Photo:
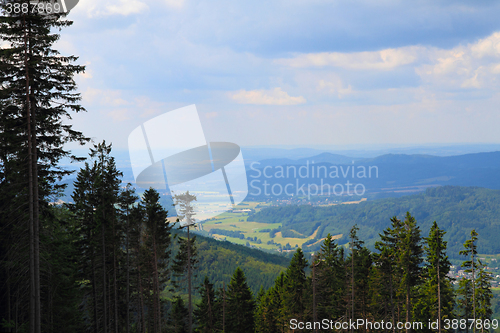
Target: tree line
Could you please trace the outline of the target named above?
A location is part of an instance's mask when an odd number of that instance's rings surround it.
[[[478,233],[473,229],[460,254],[466,259],[462,265],[466,274],[458,280],[458,287],[454,286],[455,279],[449,275],[451,265],[447,255],[447,243],[444,239],[445,232],[434,222],[427,237],[423,237],[414,217],[407,213],[403,221],[393,216],[390,227],[381,232],[374,253],[367,249],[357,235],[358,227],[354,225],[350,230],[348,247],[339,246],[329,234],[318,251],[308,261],[300,248],[296,251],[287,270],[278,276],[274,286],[267,290],[262,290],[254,297],[248,291],[241,272],[236,271],[231,282],[246,290],[239,292],[238,310],[228,309],[230,317],[219,315],[224,301],[221,290],[214,293],[210,282],[206,280],[202,288],[203,299],[198,306],[198,328],[200,332],[311,332],[334,331],[353,332],[396,332],[397,323],[423,322],[423,327],[415,331],[424,332],[488,332],[493,331],[491,277],[485,264],[477,257]],[[369,322],[389,322],[395,325],[388,328],[364,326],[353,328],[349,325],[345,327],[339,324],[355,322],[360,319]],[[321,325],[324,319],[332,322],[328,329]],[[405,332],[410,332],[415,328],[403,326]],[[428,325],[437,321],[440,325],[434,326]],[[247,311],[246,315],[238,312]]]

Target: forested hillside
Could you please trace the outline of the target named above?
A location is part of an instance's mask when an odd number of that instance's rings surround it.
[[[198,265],[195,271],[196,277],[193,281],[194,286],[199,286],[203,281],[206,275],[210,281],[213,281],[216,288],[222,288],[223,282],[228,285],[233,274],[236,268],[239,267],[244,271],[248,279],[249,286],[256,295],[262,285],[266,290],[273,285],[276,277],[282,271],[286,269],[290,259],[280,255],[268,253],[255,249],[225,241],[219,241],[206,237],[200,235],[196,235],[196,241],[198,252]],[[179,249],[178,245],[175,241],[172,250],[175,255]],[[185,237],[185,233],[182,232],[178,234]]]
[[[354,205],[339,205],[323,207],[313,207],[308,205],[275,207],[264,209],[249,217],[247,221],[256,221],[270,223],[282,223],[282,233],[293,230],[302,234],[309,236],[318,228],[317,239],[323,238],[329,233],[333,235],[342,234],[346,235],[350,227],[356,224],[360,227],[359,234],[372,249],[381,230],[387,227],[390,223],[390,217],[395,216],[402,218],[408,211],[412,213],[422,227],[423,232],[429,231],[433,221],[437,221],[447,232],[445,238],[449,243],[449,255],[456,259],[469,230],[474,228],[481,234],[481,241],[478,252],[491,254],[500,253],[500,244],[497,239],[500,234],[500,191],[474,187],[461,187],[445,186],[427,189],[424,193],[396,198],[382,199],[364,202]],[[344,244],[348,240],[344,237],[340,242]]]
[[[497,319],[492,319],[493,311],[497,306],[491,287],[492,277],[485,263],[477,257],[477,247],[481,242],[476,231],[472,229],[461,250],[463,274],[455,280],[451,273],[451,264],[447,255],[447,243],[442,237],[447,233],[434,222],[428,234],[423,234],[414,217],[407,213],[403,219],[392,218],[390,226],[382,230],[374,251],[370,251],[358,236],[359,227],[353,226],[349,231],[349,248],[341,247],[329,234],[313,257],[307,258],[301,249],[297,249],[286,271],[277,278],[274,285],[267,290],[263,289],[255,296],[250,293],[244,273],[238,269],[234,272],[229,289],[232,295],[238,294],[237,298],[229,298],[232,306],[226,307],[224,293],[215,290],[208,279],[201,290],[203,296],[195,312],[196,322],[200,332],[314,332],[347,331],[351,329],[355,332],[436,332],[439,326],[442,332],[467,332],[467,328],[485,332],[496,332],[500,324]]]

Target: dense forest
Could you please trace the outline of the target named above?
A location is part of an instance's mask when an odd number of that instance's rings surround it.
[[[194,236],[177,230],[167,219],[168,213],[160,203],[160,193],[150,188],[139,196],[130,184],[123,186],[112,152],[111,144],[94,143],[85,166],[78,171],[73,187],[72,202],[61,206],[53,205],[62,189],[59,180],[72,173],[60,168],[58,162],[65,157],[81,160],[65,149],[65,144],[73,142],[84,144],[90,140],[68,124],[72,114],[83,111],[73,75],[84,72],[84,67],[75,64],[77,57],[61,55],[53,46],[60,36],[54,32],[73,24],[61,14],[42,15],[21,9],[21,2],[18,10],[0,18],[0,37],[4,43],[0,51],[0,326],[4,332],[92,332],[96,333],[223,332],[275,332],[332,330],[353,331],[393,331],[392,327],[345,326],[349,321],[368,320],[394,323],[422,321],[425,326],[415,330],[431,332],[428,321],[441,321],[441,333],[455,329],[488,332],[497,324],[492,319],[491,275],[476,254],[479,245],[477,230],[470,231],[461,248],[465,273],[456,286],[448,273],[450,269],[444,230],[433,222],[425,238],[413,217],[408,212],[402,220],[394,217],[381,233],[372,250],[368,249],[358,235],[363,231],[353,224],[347,230],[349,247],[338,246],[329,234],[309,261],[299,248],[290,260]],[[381,213],[387,208],[381,204],[377,209]],[[393,215],[386,210],[384,220]],[[437,212],[431,219],[441,219]]]
[[[479,253],[492,254],[500,253],[500,244],[497,239],[500,232],[500,191],[475,187],[466,187],[444,186],[435,188],[429,188],[423,193],[396,198],[389,198],[363,202],[356,205],[335,205],[323,207],[318,207],[307,205],[274,207],[262,210],[248,217],[248,221],[255,221],[269,223],[282,223],[281,233],[289,237],[297,237],[298,233],[308,236],[318,229],[316,236],[317,240],[324,238],[329,233],[333,235],[344,234],[339,244],[344,244],[348,242],[349,227],[357,223],[360,229],[359,234],[365,241],[369,248],[373,250],[379,232],[389,225],[387,216],[397,216],[402,218],[408,211],[412,212],[422,227],[423,232],[427,233],[435,220],[439,221],[440,226],[447,231],[445,238],[449,243],[450,257],[459,260],[459,253],[465,240],[471,229],[476,229],[481,235],[482,240],[479,246]]]

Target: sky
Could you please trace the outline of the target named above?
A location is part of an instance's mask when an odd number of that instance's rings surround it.
[[[264,1],[200,0],[81,0],[67,17],[75,22],[72,27],[63,29],[55,48],[63,54],[79,56],[78,64],[86,65],[86,72],[75,77],[87,112],[72,116],[73,127],[98,142],[104,139],[119,149],[127,149],[128,135],[144,122],[170,111],[195,103],[207,141],[227,141],[243,146],[337,146],[358,144],[401,145],[407,144],[500,143],[500,1],[445,1],[354,0],[346,1],[310,0]]]

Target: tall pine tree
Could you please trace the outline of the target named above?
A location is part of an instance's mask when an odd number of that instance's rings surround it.
[[[7,6],[29,7],[29,1],[11,0],[1,3],[2,14],[0,18],[0,39],[6,43],[0,50],[0,98],[1,118],[10,127],[0,126],[0,138],[3,150],[0,154],[2,169],[0,189],[2,198],[0,222],[8,234],[2,233],[2,241],[20,242],[24,245],[13,244],[11,248],[17,253],[1,253],[4,267],[28,267],[28,279],[16,277],[18,270],[8,268],[9,281],[23,284],[18,286],[29,293],[19,293],[14,297],[10,294],[8,304],[18,303],[30,305],[14,319],[19,323],[29,323],[30,332],[47,331],[45,321],[51,308],[47,296],[48,280],[40,279],[51,274],[51,262],[43,258],[45,245],[41,241],[41,233],[50,229],[43,226],[51,221],[44,219],[48,210],[49,196],[57,192],[56,180],[70,173],[56,166],[62,157],[74,157],[62,147],[67,142],[76,141],[83,144],[88,140],[64,121],[71,118],[71,113],[85,110],[79,105],[80,97],[77,91],[73,76],[84,71],[84,67],[72,64],[78,59],[74,56],[64,56],[52,47],[59,38],[58,34],[53,32],[73,24],[60,14],[42,15],[32,11],[5,11]]]
[[[438,332],[443,332],[443,320],[447,319],[450,320],[454,318],[454,294],[452,280],[448,275],[451,265],[446,254],[447,243],[444,239],[445,232],[438,227],[435,220],[426,239],[425,240],[426,244],[424,248],[426,256],[425,264],[423,270],[423,275],[424,281],[419,291],[420,295],[415,305],[416,319],[424,322],[430,319],[432,320],[437,319],[439,323]],[[428,327],[423,329],[428,332],[433,331]]]
[[[228,287],[227,298],[227,302],[225,330],[226,333],[253,332],[254,330],[254,318],[255,302],[251,291],[246,281],[246,278],[242,270],[238,267],[235,271]]]

